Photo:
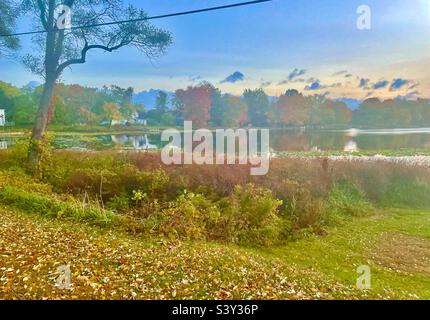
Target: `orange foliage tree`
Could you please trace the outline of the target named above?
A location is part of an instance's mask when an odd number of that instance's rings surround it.
[[[200,128],[207,127],[210,119],[211,99],[211,94],[214,89],[213,86],[207,83],[205,83],[198,86],[190,86],[185,90],[180,89],[175,92],[176,98],[181,105],[182,116],[184,120],[193,122],[193,126]]]

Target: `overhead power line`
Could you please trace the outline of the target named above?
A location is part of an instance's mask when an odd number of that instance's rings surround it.
[[[220,6],[180,12],[154,16],[142,18],[126,20],[92,24],[88,25],[76,26],[72,26],[71,28],[67,28],[67,30],[71,30],[92,28],[96,27],[113,25],[129,23],[136,22],[159,19],[180,16],[188,15],[206,12],[226,9],[245,6],[268,2],[273,0],[254,0],[256,1],[251,1],[232,4]],[[34,31],[23,32],[10,34],[0,34],[0,37],[10,37],[28,35],[39,34],[49,32],[46,30],[38,30]],[[57,29],[53,31],[59,31]]]

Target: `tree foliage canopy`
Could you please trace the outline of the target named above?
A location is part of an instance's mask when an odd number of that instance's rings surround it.
[[[26,66],[33,72],[42,76],[46,76],[46,64],[52,62],[58,77],[66,68],[76,64],[82,64],[86,62],[88,52],[95,49],[111,52],[126,46],[130,46],[136,48],[150,58],[154,58],[163,53],[172,41],[170,33],[155,27],[145,20],[100,26],[87,27],[76,29],[66,29],[58,30],[56,26],[55,8],[59,5],[66,5],[71,8],[71,21],[73,26],[82,26],[148,18],[146,12],[131,5],[125,6],[122,0],[65,0],[61,1],[49,0],[24,0],[21,4],[23,11],[32,17],[38,28],[47,31],[56,30],[51,37],[42,33],[34,36],[33,41],[38,49],[35,54],[28,54],[22,59]],[[55,46],[55,53],[46,61],[47,45]]]
[[[9,34],[13,33],[13,30],[15,26],[15,19],[16,17],[14,13],[14,8],[10,0],[2,0],[0,3],[0,34]],[[5,54],[5,51],[18,49],[19,45],[19,39],[16,37],[0,37],[0,55]]]

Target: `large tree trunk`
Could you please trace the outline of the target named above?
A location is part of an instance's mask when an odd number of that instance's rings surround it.
[[[41,149],[43,142],[44,137],[48,123],[49,119],[49,115],[51,107],[52,98],[54,90],[56,80],[56,76],[48,76],[46,80],[41,98],[39,104],[38,114],[37,115],[35,124],[33,128],[29,152],[29,163],[33,170],[36,170],[39,164],[40,159],[41,155]]]
[[[57,34],[55,27],[55,19],[54,15],[56,0],[49,0],[47,15],[47,20],[45,23],[45,28],[47,31],[45,53],[45,82],[43,92],[39,103],[39,107],[35,123],[33,128],[28,158],[29,163],[33,172],[37,172],[41,158],[44,137],[49,120],[49,115],[51,107],[51,102],[55,84],[59,75],[57,71],[58,64],[62,49],[64,37],[64,30]]]

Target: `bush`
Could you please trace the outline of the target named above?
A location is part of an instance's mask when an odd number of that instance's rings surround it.
[[[282,204],[282,201],[274,198],[271,191],[263,188],[256,187],[252,184],[248,184],[244,186],[236,186],[231,196],[222,200],[223,212],[220,223],[218,226],[218,233],[221,227],[223,231],[222,237],[227,239],[232,242],[244,245],[261,246],[266,246],[279,242],[283,229],[286,225],[279,216],[278,209]]]
[[[186,192],[182,193],[184,194],[179,195],[175,201],[168,204],[167,208],[155,210],[142,222],[148,231],[171,239],[192,240],[202,240],[210,238],[210,226],[216,223],[220,217],[220,213],[218,207],[202,195]],[[153,203],[151,207],[155,207]]]
[[[340,216],[342,215],[359,217],[364,216],[371,214],[372,210],[372,206],[367,200],[364,192],[357,185],[347,181],[341,181],[336,183],[329,195],[327,203],[328,215],[329,215],[328,220],[332,215],[336,216]]]

